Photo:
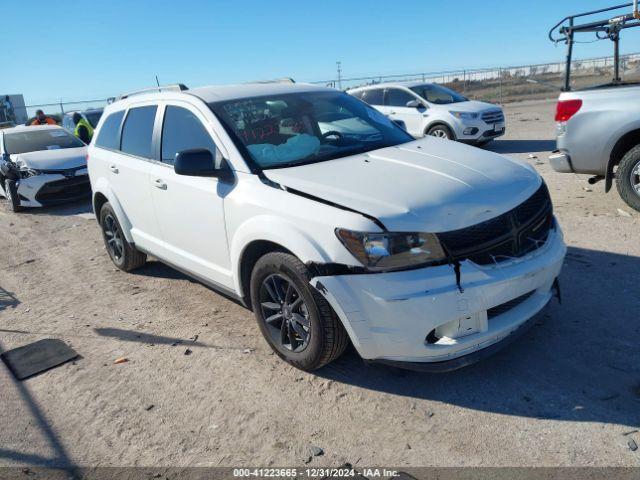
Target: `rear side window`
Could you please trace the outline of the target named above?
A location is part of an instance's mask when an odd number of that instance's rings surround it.
[[[406,107],[409,101],[415,100],[415,97],[404,91],[399,89],[389,89],[387,93],[387,105],[392,106],[402,107]]]
[[[162,162],[173,165],[176,154],[181,151],[193,149],[208,149],[214,156],[216,152],[216,147],[211,137],[199,119],[189,110],[181,107],[173,106],[167,106],[165,113],[162,134],[162,141],[161,154]]]
[[[129,109],[122,132],[121,150],[126,153],[145,158],[153,158],[152,147],[152,138],[157,107],[156,105],[133,108]]]
[[[98,146],[111,149],[119,149],[119,138],[118,138],[120,127],[124,114],[124,110],[110,114],[107,118],[106,118],[100,130],[95,143]]]
[[[364,95],[361,99],[371,105],[383,105],[383,89],[372,89],[364,91]]]

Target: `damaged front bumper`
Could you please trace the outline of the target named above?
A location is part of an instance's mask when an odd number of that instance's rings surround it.
[[[479,266],[469,261],[461,262],[461,289],[458,287],[452,266],[445,265],[408,271],[370,274],[319,276],[312,279],[311,283],[328,301],[341,319],[362,359],[424,370],[444,371],[462,367],[478,360],[510,342],[516,334],[525,330],[528,321],[547,304],[552,295],[552,287],[560,272],[566,251],[560,227],[556,225],[542,247],[523,257],[487,266]]]

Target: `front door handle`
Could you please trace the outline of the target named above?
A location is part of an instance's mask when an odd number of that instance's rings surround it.
[[[118,168],[114,165],[110,165],[109,169],[115,174],[118,174],[119,172]]]
[[[156,179],[154,182],[154,186],[162,190],[166,190],[167,189],[167,185],[164,181],[160,179]]]

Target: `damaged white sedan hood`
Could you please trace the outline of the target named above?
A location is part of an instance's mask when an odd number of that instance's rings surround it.
[[[539,187],[542,180],[532,167],[513,159],[455,142],[428,137],[410,143],[334,160],[295,167],[265,170],[265,176],[285,187],[375,217],[390,231],[421,231],[434,233],[459,229],[487,220],[510,210],[531,196]]]
[[[86,147],[77,147],[79,148],[57,149],[31,152],[11,155],[11,159],[20,166],[37,170],[63,170],[77,168],[86,166],[86,159],[87,151]]]

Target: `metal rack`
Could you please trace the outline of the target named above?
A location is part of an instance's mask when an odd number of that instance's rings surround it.
[[[571,87],[571,65],[576,33],[595,33],[597,40],[611,39],[614,44],[614,73],[613,84],[621,83],[620,74],[619,49],[620,32],[625,29],[640,26],[640,13],[638,9],[638,0],[634,0],[633,2],[568,16],[553,26],[549,32],[549,39],[555,43],[563,42],[567,45],[566,66],[565,72],[564,91],[569,91]],[[611,18],[598,20],[579,24],[576,20],[608,12],[618,12],[617,16]],[[631,13],[622,13],[622,9],[631,9]]]

